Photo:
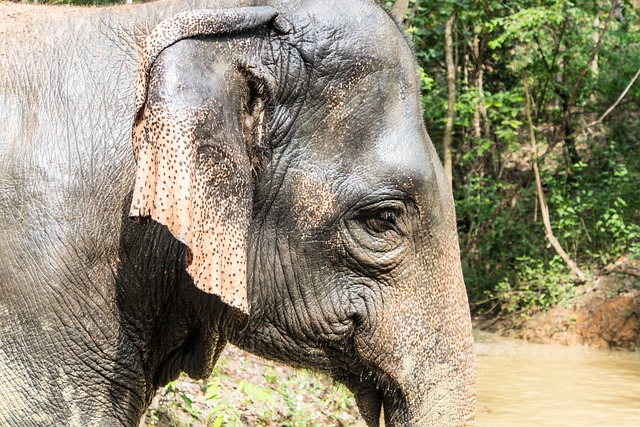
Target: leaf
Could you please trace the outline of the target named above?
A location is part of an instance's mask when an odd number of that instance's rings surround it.
[[[223,414],[219,414],[213,424],[213,427],[221,427],[224,419],[224,415]]]
[[[240,380],[238,387],[238,390],[245,393],[249,399],[255,402],[259,403],[266,402],[273,403],[273,398],[271,395],[271,389],[261,387],[244,380]]]

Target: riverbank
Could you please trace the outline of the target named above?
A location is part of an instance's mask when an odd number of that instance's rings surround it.
[[[631,260],[623,257],[616,262],[595,273],[591,281],[576,288],[573,297],[562,302],[553,308],[545,312],[504,315],[498,317],[478,316],[474,317],[474,327],[508,337],[517,338],[538,343],[555,343],[567,345],[582,345],[594,348],[636,351],[640,351],[640,259]]]

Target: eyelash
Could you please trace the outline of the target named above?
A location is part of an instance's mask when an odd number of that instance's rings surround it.
[[[384,210],[380,212],[379,211],[378,218],[379,220],[392,223],[393,224],[395,224],[397,220],[399,215],[396,211],[390,210]]]
[[[377,210],[365,216],[365,221],[364,222],[367,228],[375,233],[383,233],[389,231],[394,231],[399,233],[398,223],[401,213],[396,210],[386,208],[388,209],[383,209]]]

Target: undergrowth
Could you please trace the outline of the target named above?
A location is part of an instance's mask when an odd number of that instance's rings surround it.
[[[161,389],[146,417],[146,426],[162,427],[173,426],[280,426],[284,427],[325,426],[352,426],[359,418],[352,394],[343,386],[335,383],[327,377],[307,371],[299,371],[263,360],[232,347],[224,352],[211,376],[207,380],[193,381],[184,376]]]

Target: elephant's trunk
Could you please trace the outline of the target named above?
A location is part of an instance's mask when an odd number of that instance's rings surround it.
[[[444,349],[433,350],[426,345],[408,351],[402,355],[401,364],[402,368],[398,375],[399,393],[406,404],[405,408],[392,401],[384,400],[385,426],[405,425],[410,426],[453,426],[472,425],[475,408],[475,359],[472,339],[456,341],[456,349],[448,348],[448,355]],[[425,340],[435,344],[443,338],[435,336]],[[425,360],[423,355],[430,353],[434,355]],[[450,324],[456,324],[455,320]]]
[[[457,240],[455,233],[442,233],[451,237],[439,242],[440,252],[422,254],[423,264],[419,269],[402,272],[404,285],[390,290],[385,296],[385,309],[378,311],[374,310],[371,331],[355,338],[355,347],[359,355],[370,367],[364,382],[347,384],[354,392],[363,416],[371,426],[379,425],[380,407],[384,406],[385,426],[455,426],[472,425],[475,408],[475,353],[467,297],[461,271]],[[369,353],[378,355],[370,359]]]
[[[406,425],[419,426],[451,426],[472,425],[475,411],[475,355],[470,316],[466,303],[467,298],[463,282],[460,274],[457,286],[442,288],[448,289],[450,301],[447,309],[445,303],[435,312],[440,314],[434,317],[433,312],[429,315],[432,321],[428,331],[417,331],[411,326],[411,322],[404,322],[405,329],[404,336],[411,337],[411,347],[398,346],[398,354],[401,368],[396,379],[407,402],[408,414]],[[386,425],[396,425],[393,421],[393,411],[385,405]],[[443,295],[435,300],[444,301],[447,297]]]
[[[406,323],[406,332],[401,331],[399,335],[410,338],[413,342],[409,344],[396,343],[395,348],[379,366],[378,374],[373,373],[368,375],[372,380],[369,387],[362,387],[362,383],[352,388],[363,416],[370,426],[377,426],[381,407],[384,407],[385,426],[457,426],[472,425],[475,408],[475,358],[473,344],[467,320],[457,320],[452,316],[445,325],[453,329],[438,331],[425,336],[418,331],[409,331],[412,327],[410,322]],[[465,328],[457,328],[462,323]]]

